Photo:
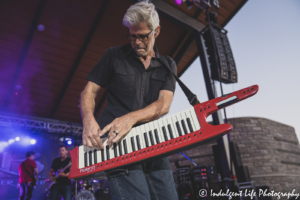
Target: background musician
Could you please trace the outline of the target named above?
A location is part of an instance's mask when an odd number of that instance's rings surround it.
[[[50,171],[49,172],[49,177],[51,182],[55,181],[55,184],[50,188],[50,192],[49,199],[52,200],[57,200],[60,194],[63,196],[64,200],[71,200],[72,193],[71,182],[69,178],[68,177],[70,169],[68,167],[66,170],[57,172],[64,168],[70,163],[71,159],[68,155],[68,151],[65,145],[60,145],[59,148],[59,155],[61,156],[53,160]],[[58,178],[54,179],[54,175],[58,172]]]
[[[131,6],[127,11],[123,19],[123,23],[128,29],[127,36],[131,44],[109,48],[87,77],[89,81],[81,95],[81,111],[84,129],[83,132],[83,145],[93,147],[104,148],[100,136],[108,136],[108,144],[114,143],[118,141],[129,132],[132,126],[152,121],[167,113],[173,98],[173,94],[175,90],[175,80],[171,73],[166,70],[160,60],[161,58],[157,48],[154,45],[156,39],[160,33],[159,17],[154,5],[146,1],[142,1]],[[154,161],[134,166],[129,168],[129,176],[122,171],[109,176],[109,183],[113,199],[170,199],[174,200],[178,199],[171,169],[167,158],[162,158]],[[107,105],[101,115],[96,121],[94,117],[95,99],[101,87],[108,87],[108,96]],[[170,57],[166,57],[169,64],[169,68],[176,74],[176,64]]]
[[[26,160],[21,163],[19,167],[19,177],[20,191],[19,200],[29,200],[31,199],[34,186],[37,180],[38,175],[38,171],[36,162],[34,161],[35,153],[36,152],[30,151],[26,153]],[[35,178],[34,176],[35,173]]]

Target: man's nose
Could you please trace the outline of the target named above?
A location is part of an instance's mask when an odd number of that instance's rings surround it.
[[[137,37],[134,42],[135,44],[139,45],[141,42]]]

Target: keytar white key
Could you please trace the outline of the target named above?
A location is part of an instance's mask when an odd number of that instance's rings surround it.
[[[171,121],[171,125],[173,133],[173,137],[176,138],[179,136],[176,128],[175,121],[176,123],[176,119],[175,115],[171,115],[173,116],[168,116],[167,119],[170,123]]]
[[[132,131],[132,137],[130,138],[130,142],[133,147],[133,150],[136,151],[138,150],[136,138],[137,133],[136,132],[136,127],[131,129]],[[133,143],[132,145],[132,141],[133,139]]]
[[[188,125],[188,120],[189,118],[190,122],[192,128],[192,131],[195,131],[196,129],[194,123],[193,125],[193,121],[190,113],[189,110],[186,110],[185,112],[187,117],[186,121]],[[191,133],[191,130],[190,131]]]
[[[171,139],[169,134],[168,127],[168,120],[167,122],[166,118],[162,118],[163,127],[165,128],[165,131],[167,139],[166,141]]]
[[[79,159],[78,163],[79,161],[78,165],[79,169],[86,167],[84,165],[84,159],[85,147],[86,146],[82,145],[81,146],[80,145],[78,149],[79,157],[78,161]]]
[[[179,114],[181,113],[177,113],[175,114],[178,124],[178,128],[177,127],[176,123],[175,122],[176,129],[180,128],[179,129],[179,131],[177,130],[178,133],[178,135],[180,130],[181,134],[181,136],[184,135],[184,132],[181,121],[182,119],[181,115]]]
[[[149,129],[151,130],[148,131],[149,135],[150,145],[154,145],[157,144],[156,141],[154,131],[154,127],[153,122],[150,122],[149,125]],[[151,132],[151,136],[150,134]]]
[[[168,137],[166,139],[164,133],[163,134],[163,129],[161,129],[165,126],[164,125],[162,118],[157,120],[157,122],[159,127],[160,133],[161,131],[162,138],[161,142],[163,142],[167,141]]]
[[[140,128],[140,132],[139,137],[141,142],[141,146],[142,150],[144,148],[146,148],[146,146],[144,138],[144,133],[146,132],[145,129],[144,125],[141,125]]]
[[[163,140],[164,142],[162,132],[160,127],[158,123],[158,120],[156,120],[153,122],[154,130],[158,131],[157,132],[157,134],[159,139],[159,143],[161,143]],[[157,140],[156,141],[157,143]]]
[[[201,126],[200,128],[200,124],[199,121],[196,115],[196,113],[194,107],[190,108],[189,110],[192,117],[193,123],[195,125],[195,129],[197,129],[194,131],[200,130]]]

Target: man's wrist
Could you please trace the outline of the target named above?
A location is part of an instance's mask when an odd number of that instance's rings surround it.
[[[84,118],[82,120],[83,124],[87,122],[90,122],[91,120],[95,120],[94,115],[89,113],[90,114],[86,114]]]
[[[131,126],[132,124],[132,126],[136,124],[136,122],[137,124],[139,120],[138,116],[140,116],[136,113],[138,112],[132,112],[128,114],[132,122]]]

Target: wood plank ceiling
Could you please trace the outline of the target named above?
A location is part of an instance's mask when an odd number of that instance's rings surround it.
[[[33,0],[29,1],[5,0],[0,2],[0,110],[4,112],[56,119],[71,122],[81,122],[79,107],[79,96],[86,83],[85,77],[101,57],[107,48],[127,43],[126,34],[127,29],[122,24],[122,19],[127,9],[133,2],[129,0],[93,0],[87,1]],[[178,64],[178,76],[183,73],[197,57],[197,48],[191,32],[186,30],[173,22],[161,17],[161,33],[156,43],[161,55],[170,55]],[[220,10],[217,9],[219,24],[224,27],[247,0],[220,0]],[[177,6],[173,0],[164,0],[170,5],[205,24],[205,12],[194,6],[189,10],[185,5]],[[106,104],[106,90],[102,88],[97,98],[96,115],[100,115]],[[44,31],[38,30],[37,25],[44,25]]]

